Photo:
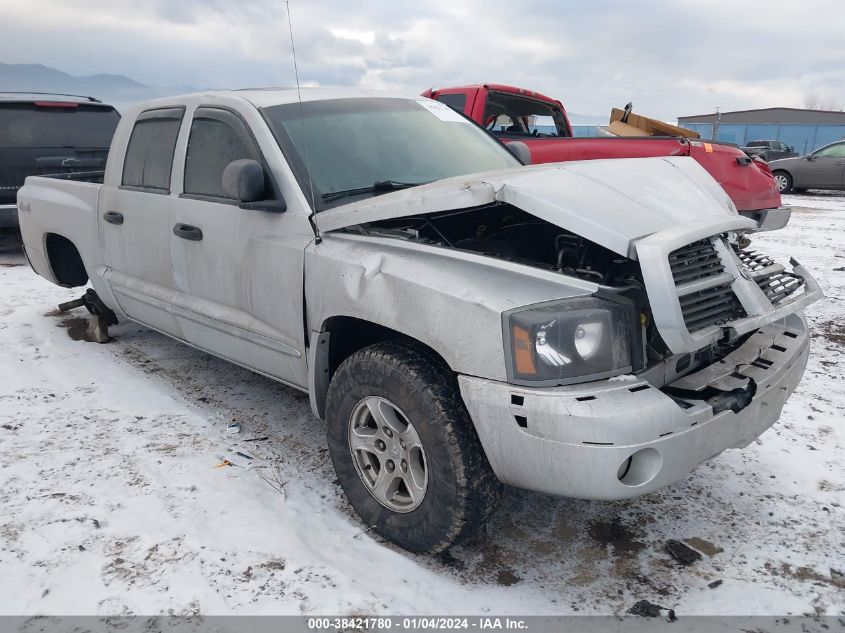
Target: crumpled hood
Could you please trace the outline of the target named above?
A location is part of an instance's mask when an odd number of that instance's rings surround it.
[[[621,254],[636,259],[635,246],[636,240],[666,229],[695,222],[726,220],[726,230],[756,226],[752,220],[740,217],[723,188],[693,159],[688,157],[644,158],[597,160],[537,165],[451,178],[349,204],[316,214],[314,223],[322,233],[363,223],[490,204],[497,201],[509,204]]]

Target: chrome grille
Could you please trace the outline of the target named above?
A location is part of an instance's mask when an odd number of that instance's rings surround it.
[[[777,305],[803,287],[805,283],[803,278],[790,272],[784,270],[784,267],[765,255],[755,251],[743,250],[733,247],[740,262],[751,272],[751,277],[773,305]]]
[[[732,321],[746,315],[731,287],[732,278],[726,275],[723,264],[712,242],[712,238],[707,238],[693,243],[671,252],[668,259],[676,287],[685,324],[689,332],[693,332]]]

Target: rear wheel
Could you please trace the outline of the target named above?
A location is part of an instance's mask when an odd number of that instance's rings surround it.
[[[436,553],[470,537],[486,522],[496,505],[501,492],[501,485],[492,472],[461,398],[453,375],[438,358],[413,344],[393,341],[377,344],[360,350],[344,361],[333,376],[328,393],[326,411],[328,446],[339,481],[349,501],[364,523],[385,538],[410,551]]]
[[[793,179],[789,173],[781,170],[777,170],[773,174],[775,181],[781,194],[789,193],[792,189],[793,185]]]

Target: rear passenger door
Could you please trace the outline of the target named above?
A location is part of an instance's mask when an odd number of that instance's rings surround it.
[[[173,293],[171,262],[171,180],[175,146],[185,110],[181,107],[149,109],[137,117],[129,139],[122,166],[102,187],[99,224],[105,262],[108,268],[105,275],[122,310],[132,319],[169,334],[178,335],[177,323],[170,309]]]
[[[307,385],[302,304],[303,251],[314,235],[293,217],[279,212],[240,208],[238,201],[226,197],[222,187],[223,171],[230,162],[243,159],[257,160],[264,168],[267,199],[281,197],[259,146],[242,117],[235,111],[218,107],[199,107],[194,112],[185,149],[182,192],[174,201],[170,219],[174,286],[177,292],[173,302],[173,309],[184,339],[193,344],[235,362],[297,386]]]

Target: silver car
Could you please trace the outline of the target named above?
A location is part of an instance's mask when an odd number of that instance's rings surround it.
[[[769,163],[779,189],[780,193],[801,192],[810,189],[845,189],[845,139],[828,145],[802,157],[789,158],[773,161]]]

